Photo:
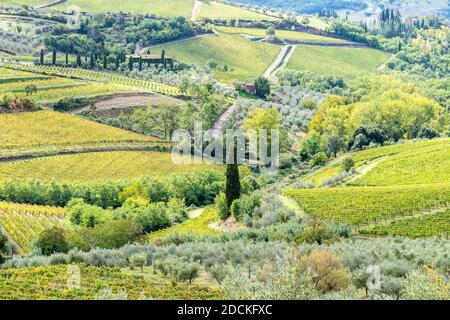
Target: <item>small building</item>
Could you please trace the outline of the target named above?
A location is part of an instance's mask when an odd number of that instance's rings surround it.
[[[139,63],[140,59],[142,59],[142,63],[150,65],[153,65],[164,64],[164,59],[167,65],[173,65],[174,60],[175,59],[169,56],[164,56],[163,58],[162,54],[129,54],[131,55],[126,55],[127,59],[131,59],[133,63]]]
[[[256,84],[254,83],[244,83],[243,86],[244,91],[248,93],[248,94],[255,95],[256,95]]]

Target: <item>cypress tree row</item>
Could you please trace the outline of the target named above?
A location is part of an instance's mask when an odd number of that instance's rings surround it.
[[[42,48],[40,51],[40,64],[44,64],[44,51]]]

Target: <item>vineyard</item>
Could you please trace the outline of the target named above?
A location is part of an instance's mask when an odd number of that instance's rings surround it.
[[[78,146],[93,144],[124,143],[147,142],[145,143],[159,142],[159,139],[133,133],[94,122],[82,119],[77,116],[50,111],[41,111],[37,112],[13,114],[4,114],[0,115],[0,139],[2,142],[0,149],[0,155],[18,149],[45,148],[59,146],[59,147]]]
[[[177,165],[172,162],[170,153],[145,151],[141,152],[137,151],[117,151],[113,152],[98,152],[40,158],[35,159],[0,163],[0,180],[6,180],[11,179],[20,180],[35,179],[49,181],[54,180],[68,182],[114,181],[131,180],[135,180],[142,177],[164,177],[172,173],[200,171],[208,169],[214,169],[221,170],[219,166],[204,164],[189,164]]]
[[[134,79],[111,72],[104,72],[84,69],[59,66],[53,66],[29,64],[18,62],[4,61],[0,63],[1,67],[41,74],[53,76],[68,77],[66,78],[80,79],[115,85],[127,86],[133,89],[139,90],[147,92],[158,93],[178,96],[181,92],[178,88],[160,83],[147,81],[138,79]]]
[[[297,201],[307,214],[328,220],[356,225],[361,225],[384,221],[397,217],[412,215],[418,213],[444,207],[450,204],[450,183],[443,183],[439,184],[402,186],[376,187],[354,187],[319,189],[286,190],[285,194]]]
[[[450,236],[450,210],[447,209],[446,211],[427,214],[421,216],[402,219],[385,223],[378,224],[359,230],[359,234],[379,236],[406,236],[412,238],[440,236],[446,237]]]
[[[158,239],[162,239],[172,235],[180,234],[184,235],[189,234],[197,236],[212,235],[218,234],[219,232],[210,228],[208,225],[214,221],[218,220],[218,216],[215,208],[207,208],[203,210],[200,216],[186,221],[182,223],[173,226],[156,232],[151,233],[148,237],[149,241],[154,241]]]
[[[39,267],[5,270],[0,270],[0,300],[10,299],[21,300],[36,300],[40,299],[51,300],[110,300],[114,299],[147,300],[159,299],[164,300],[192,299],[197,300],[224,299],[223,294],[217,290],[198,286],[174,285],[164,282],[147,280],[142,276],[126,275],[118,268],[75,266],[45,266]]]
[[[377,175],[372,175],[372,171],[376,171],[383,174],[378,178],[382,180],[387,173],[391,176],[391,181],[398,179],[403,180],[402,184],[406,183],[416,175],[425,169],[429,173],[436,169],[440,174],[433,175],[433,179],[427,179],[428,183],[449,181],[450,179],[442,180],[446,173],[441,172],[446,168],[439,168],[440,164],[438,158],[442,160],[449,151],[450,140],[449,138],[419,141],[407,142],[388,146],[373,148],[346,155],[351,157],[355,162],[355,167],[358,168],[378,159],[387,158],[383,160],[365,176],[372,176],[374,180]],[[318,186],[326,179],[338,174],[342,170],[341,159],[337,163],[333,163],[329,166],[315,172],[303,180],[306,182],[312,182]],[[408,166],[401,170],[397,165],[398,169],[403,171],[401,175],[392,173],[385,170],[378,170],[377,168],[385,163],[393,163],[389,160],[395,156],[395,159],[408,159]],[[419,159],[427,158],[428,153],[436,154],[436,161],[424,162],[419,163]],[[363,184],[364,178],[352,183],[356,185]],[[411,170],[404,178],[405,170]],[[421,179],[415,179],[415,181],[421,181]],[[444,176],[439,175],[444,173]],[[418,158],[416,163],[416,156]]]
[[[43,230],[55,225],[61,225],[66,213],[65,209],[56,207],[36,206],[0,202],[0,225],[13,239],[18,246],[18,250],[20,254],[25,254],[29,252],[32,243]]]
[[[450,143],[449,145],[431,149],[427,148],[424,150],[405,152],[395,156],[390,157],[382,161],[365,175],[361,178],[352,183],[352,185],[361,185],[374,186],[389,185],[412,184],[425,184],[439,182],[450,181]]]

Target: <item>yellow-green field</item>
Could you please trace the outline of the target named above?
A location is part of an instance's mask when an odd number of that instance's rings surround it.
[[[13,6],[20,6],[24,5],[35,6],[46,4],[52,1],[50,0],[2,0],[0,3],[0,5]]]
[[[302,32],[293,31],[287,30],[276,30],[276,36],[283,40],[289,40],[306,41],[319,42],[330,43],[328,42],[337,43],[348,43],[348,41],[340,39],[332,38],[313,34]],[[240,34],[252,36],[257,37],[266,37],[266,30],[264,29],[243,28],[233,27],[215,27],[218,31],[229,34]]]
[[[37,112],[13,114],[0,114],[0,141],[2,141],[0,148],[0,152],[7,150],[40,147],[82,145],[94,143],[129,142],[156,142],[160,140],[145,136],[82,119],[76,116],[49,111],[41,111]]]
[[[351,183],[357,185],[379,185],[402,184],[445,182],[450,181],[449,173],[446,169],[448,166],[448,152],[450,152],[450,138],[441,139],[406,142],[383,147],[373,148],[347,155],[345,157],[350,156],[355,161],[357,171],[377,160],[376,166],[370,170],[362,177]],[[315,172],[306,178],[304,182],[311,182],[318,186],[325,180],[338,174],[342,170],[341,159],[336,163]],[[402,161],[402,166],[397,162]]]
[[[332,46],[298,45],[286,67],[288,69],[296,71],[307,71],[322,75],[334,76],[338,76],[348,80],[352,79],[364,73],[372,73],[389,58],[389,54],[381,51],[369,48],[336,47]]]
[[[217,170],[221,170],[220,166],[204,164],[205,165],[185,164],[178,165],[172,162],[171,153],[155,152],[123,151],[117,151],[115,152],[104,152],[79,154],[58,156],[19,161],[0,163],[0,180],[14,179],[15,180],[36,179],[50,181],[54,180],[68,182],[110,181],[133,180],[143,177],[165,177],[172,173],[186,172],[190,171]]]
[[[62,4],[51,8],[50,9],[60,10],[69,8],[71,6],[79,6],[82,12],[117,12],[121,11],[126,12],[147,14],[156,14],[154,15],[173,17],[182,16],[187,18],[191,16],[194,4],[194,0],[134,0],[130,1],[116,0],[97,0],[93,1],[87,0],[69,0]]]
[[[157,239],[162,239],[172,235],[180,234],[181,235],[186,235],[190,234],[196,236],[215,235],[220,233],[215,230],[210,228],[208,225],[213,222],[219,220],[216,209],[213,207],[208,208],[204,209],[200,216],[186,221],[182,223],[174,225],[165,229],[151,233],[148,237],[149,241],[154,241]]]
[[[248,10],[234,6],[229,5],[217,2],[212,1],[208,3],[202,3],[199,14],[197,19],[207,18],[214,19],[235,19],[258,20],[275,20],[272,17],[259,13]]]
[[[168,55],[176,57],[176,59],[186,63],[191,63],[203,66],[210,60],[214,60],[219,64],[219,68],[213,72],[220,81],[231,83],[234,79],[245,81],[253,80],[262,74],[269,65],[273,62],[279,51],[279,47],[271,44],[250,42],[238,35],[225,34],[221,33],[220,35],[212,35],[184,41],[154,47],[153,51],[160,51],[164,49]],[[225,65],[230,69],[226,72],[222,70]]]

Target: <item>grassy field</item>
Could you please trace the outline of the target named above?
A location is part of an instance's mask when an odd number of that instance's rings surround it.
[[[58,10],[65,9],[71,6],[79,6],[82,12],[117,12],[121,11],[126,12],[148,14],[153,14],[161,16],[174,17],[182,16],[187,18],[191,17],[194,4],[194,0],[135,0],[131,1],[115,0],[97,0],[93,1],[87,0],[69,0],[63,4],[49,8]]]
[[[125,274],[118,268],[74,266],[70,270],[66,264],[62,266],[54,266],[32,267],[0,271],[0,300],[105,300],[116,299],[125,295],[127,299],[133,300],[146,299],[177,300],[197,300],[224,299],[223,295],[219,290],[193,285],[173,285],[168,281],[150,280],[142,276]],[[80,276],[80,283],[72,283],[80,288],[68,286],[70,273],[75,267]]]
[[[185,41],[164,45],[154,47],[153,51],[159,51],[164,49],[168,55],[175,56],[177,60],[198,65],[203,66],[210,60],[214,60],[219,63],[219,68],[213,72],[220,81],[231,83],[235,79],[246,81],[253,80],[263,73],[268,66],[273,62],[279,51],[279,46],[262,43],[257,43],[251,42],[238,35],[221,34],[219,35],[212,35]],[[223,71],[224,66],[228,67],[230,71]]]
[[[200,171],[208,169],[214,170],[215,169],[220,170],[220,166],[206,165],[199,165],[189,164],[177,165],[172,162],[170,153],[155,152],[121,151],[115,152],[102,152],[59,156],[12,162],[8,163],[0,163],[0,180],[13,179],[27,179],[32,178],[49,181],[54,180],[68,182],[106,181],[125,180],[134,180],[143,177],[165,177],[172,173],[191,171]]]
[[[0,225],[12,238],[17,245],[20,254],[25,254],[30,251],[32,242],[34,241],[43,230],[51,226],[62,225],[65,218],[66,212],[64,208],[49,207],[29,205],[17,204],[0,202]]]
[[[211,207],[203,210],[200,216],[188,220],[184,222],[156,232],[151,233],[148,237],[149,241],[154,241],[158,239],[162,239],[172,235],[181,234],[191,234],[197,236],[202,236],[212,234],[212,235],[219,234],[219,232],[210,228],[208,225],[209,224],[219,219],[215,208]]]
[[[158,139],[136,134],[123,130],[100,124],[80,118],[76,116],[49,111],[38,111],[40,112],[13,114],[0,114],[0,141],[2,141],[0,151],[15,149],[23,149],[44,146],[61,146],[82,145],[94,143],[135,142],[158,142]]]
[[[1,0],[0,3],[0,5],[13,6],[20,6],[24,5],[35,6],[42,5],[51,2],[51,0]]]
[[[313,72],[317,74],[325,75],[338,76],[348,80],[352,79],[361,74],[374,72],[380,65],[388,59],[389,54],[378,50],[367,48],[333,47],[308,45],[299,45],[285,68],[297,71],[306,71]]]
[[[209,3],[202,3],[199,14],[197,18],[200,19],[204,18],[217,19],[235,19],[258,20],[274,20],[275,18],[262,14],[241,8],[234,6],[228,5],[221,3],[212,1]]]
[[[380,222],[397,217],[412,215],[427,210],[444,207],[450,204],[450,183],[443,183],[440,184],[400,186],[378,187],[353,187],[337,188],[290,190],[285,191],[286,195],[296,200],[306,213],[327,220],[349,223],[355,225],[361,225]]]
[[[303,32],[299,32],[287,30],[276,30],[276,36],[284,40],[310,41],[319,42],[347,43],[348,41],[340,39],[332,38]],[[234,27],[215,27],[218,31],[229,34],[243,34],[256,37],[266,37],[266,30],[264,29],[240,28]]]
[[[450,143],[437,149],[427,148],[401,153],[383,160],[365,175],[361,178],[352,183],[352,185],[374,186],[391,185],[420,184],[424,184],[450,181]]]

